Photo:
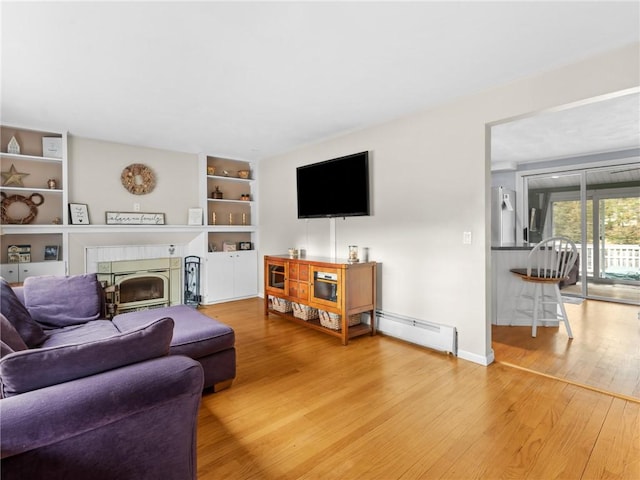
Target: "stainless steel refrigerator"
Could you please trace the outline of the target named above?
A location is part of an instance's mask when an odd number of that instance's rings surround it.
[[[501,187],[496,187],[492,189],[492,216],[491,220],[492,242],[492,246],[501,246],[512,245],[515,243],[516,223],[515,211],[516,205],[515,191]]]

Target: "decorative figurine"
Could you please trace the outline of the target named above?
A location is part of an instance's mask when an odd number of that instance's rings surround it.
[[[15,136],[14,137],[13,135],[8,144],[7,151],[8,153],[13,154],[20,154],[20,146]]]
[[[29,173],[18,172],[13,164],[12,164],[9,171],[1,172],[2,177],[4,180],[3,185],[6,186],[14,185],[20,187],[24,187],[23,182],[23,177],[30,175]]]
[[[349,257],[348,259],[349,263],[357,263],[359,262],[358,255],[358,247],[355,245],[349,245]]]
[[[55,179],[50,179],[47,181],[47,185],[49,189],[56,189],[57,187],[57,183]]]

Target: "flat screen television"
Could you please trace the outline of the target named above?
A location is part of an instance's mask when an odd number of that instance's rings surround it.
[[[297,196],[298,218],[313,218],[359,216],[370,216],[369,188],[369,172],[368,151],[367,151],[303,166],[297,167]]]

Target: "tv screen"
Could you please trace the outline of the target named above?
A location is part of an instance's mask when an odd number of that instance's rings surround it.
[[[344,217],[351,216],[364,216],[370,214],[369,203],[369,182],[368,151],[358,153],[321,162],[303,166],[297,168],[297,196],[298,218]]]

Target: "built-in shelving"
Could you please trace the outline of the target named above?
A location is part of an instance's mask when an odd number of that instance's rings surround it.
[[[5,215],[0,230],[2,234],[0,241],[2,250],[0,254],[2,272],[13,281],[23,281],[26,276],[48,274],[65,274],[68,254],[66,221],[67,223],[67,134],[44,129],[39,130],[2,125],[0,129],[0,168],[4,174],[12,169],[21,174],[19,184],[13,183],[5,185],[10,179],[3,176],[0,187]],[[31,262],[17,263],[7,263],[8,259],[7,248],[13,245],[29,245],[31,249]],[[58,156],[43,155],[44,150],[43,141],[45,137],[59,139]],[[47,246],[58,246],[58,260],[46,261],[44,251]],[[9,153],[9,144],[14,137],[20,148],[20,153]],[[51,188],[50,181],[55,182],[55,187]]]

